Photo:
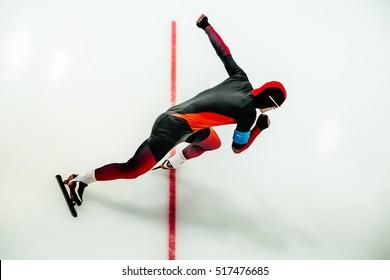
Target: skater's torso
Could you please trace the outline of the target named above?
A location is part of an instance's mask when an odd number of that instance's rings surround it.
[[[253,89],[245,73],[243,71],[235,74],[216,86],[200,93],[191,99],[175,106],[169,109],[166,113],[186,120],[191,127],[193,131],[220,125],[237,123],[238,127],[244,131],[248,131],[252,125],[256,117],[256,110],[254,106],[254,98],[252,92]]]

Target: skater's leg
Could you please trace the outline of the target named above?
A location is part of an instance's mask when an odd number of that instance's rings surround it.
[[[91,183],[98,181],[104,181],[120,179],[134,179],[150,170],[160,159],[174,147],[174,144],[162,140],[154,139],[150,137],[139,147],[133,157],[128,161],[124,163],[112,163],[96,169],[88,173],[83,173],[76,175],[73,174],[63,182],[69,186],[71,199],[79,206],[82,205],[84,189]]]
[[[120,179],[134,179],[150,170],[168,151],[173,148],[172,144],[165,142],[163,142],[150,138],[139,147],[133,157],[128,161],[124,163],[114,163],[106,165],[95,170],[95,177],[97,181],[104,181]]]
[[[104,181],[120,179],[134,179],[150,170],[158,162],[173,148],[182,141],[183,136],[188,132],[183,129],[183,123],[178,123],[177,118],[170,116],[166,113],[162,113],[156,120],[153,126],[150,137],[139,147],[132,158],[128,161],[124,163],[112,163],[96,169],[87,176],[78,176],[78,180],[82,181],[85,179],[93,178],[84,183],[88,184],[97,181]]]
[[[208,128],[210,129],[205,129],[197,132],[190,136],[186,141],[190,143],[182,152],[183,156],[187,159],[195,158],[203,154],[204,152],[214,150],[220,148],[221,142],[217,134],[213,128]]]

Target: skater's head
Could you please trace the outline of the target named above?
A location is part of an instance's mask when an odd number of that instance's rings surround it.
[[[255,99],[256,107],[260,109],[262,113],[264,113],[272,109],[279,108],[285,100],[287,96],[286,91],[283,85],[279,82],[275,81],[272,81],[265,84],[261,87],[257,89],[252,90],[252,94],[254,95]]]

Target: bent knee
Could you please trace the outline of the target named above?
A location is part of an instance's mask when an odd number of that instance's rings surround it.
[[[211,128],[210,131],[210,135],[208,139],[205,140],[209,140],[209,145],[211,150],[219,149],[221,146],[221,141],[219,137],[215,131],[215,130]]]

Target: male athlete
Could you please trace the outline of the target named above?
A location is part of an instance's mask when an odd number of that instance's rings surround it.
[[[180,143],[185,142],[190,143],[187,147],[180,151],[176,155],[165,160],[159,167],[163,169],[171,169],[176,168],[185,161],[199,156],[205,152],[218,149],[222,143],[213,127],[219,125],[236,124],[232,139],[232,149],[234,153],[240,153],[248,148],[259,134],[271,124],[266,114],[260,114],[256,121],[256,108],[264,113],[275,108],[279,108],[286,98],[286,91],[281,83],[274,81],[269,82],[254,90],[245,73],[235,62],[228,47],[210,24],[207,17],[202,14],[196,22],[198,27],[204,30],[217,54],[222,61],[229,76],[226,80],[212,88],[205,90],[189,100],[170,108],[157,118],[152,128],[150,137],[143,142],[130,160],[124,163],[112,163],[96,169],[91,172],[77,175],[71,175],[65,182],[69,187],[72,199],[79,207],[82,203],[84,189],[91,183],[98,181],[104,181],[120,179],[134,179],[150,170],[172,149]]]

